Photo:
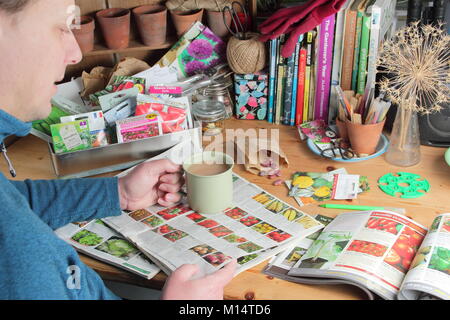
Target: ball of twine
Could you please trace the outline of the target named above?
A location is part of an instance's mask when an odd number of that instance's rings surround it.
[[[246,74],[255,73],[262,70],[266,65],[266,51],[265,44],[258,40],[259,35],[256,33],[246,33],[246,40],[241,40],[233,36],[229,40],[227,47],[227,57],[228,63],[233,72],[240,74]]]

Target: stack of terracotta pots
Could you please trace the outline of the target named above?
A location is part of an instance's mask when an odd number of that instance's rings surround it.
[[[133,13],[135,17],[137,26],[143,43],[148,46],[154,46],[162,44],[166,42],[167,26],[167,10],[165,6],[159,5],[145,5],[133,9]]]
[[[130,18],[131,14],[129,9],[119,8],[112,8],[99,11],[96,14],[97,21],[99,22],[102,32],[107,47],[111,49],[123,49],[129,47],[130,25]]]
[[[147,46],[157,46],[166,43],[167,29],[167,8],[163,5],[145,5],[137,7],[131,10],[124,8],[111,8],[98,11],[95,15],[97,22],[100,28],[107,48],[115,50],[129,47],[130,37],[131,12],[132,12],[143,44]],[[94,31],[96,23],[92,17],[86,16],[82,16],[80,20],[80,25],[72,30],[84,54],[94,49]],[[189,11],[170,11],[170,15],[178,37],[182,36],[196,21],[202,21],[204,9]],[[223,21],[222,13],[208,10],[206,16],[208,24],[214,33],[220,37],[225,37],[228,33]],[[226,17],[228,24],[232,17]]]

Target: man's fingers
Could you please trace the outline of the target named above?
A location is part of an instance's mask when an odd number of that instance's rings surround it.
[[[194,264],[184,264],[174,271],[174,272],[171,276],[171,278],[175,281],[187,281],[189,280],[200,270],[198,265]]]
[[[207,277],[217,285],[221,286],[225,286],[227,283],[231,281],[234,275],[236,269],[237,263],[237,261],[238,260],[234,259],[221,269],[212,274]]]
[[[174,173],[162,175],[159,180],[162,183],[175,184],[180,183],[181,185],[185,183],[184,182],[183,174],[179,172],[178,173]]]
[[[178,184],[170,184],[162,183],[164,184],[160,184],[158,187],[159,190],[168,193],[177,193],[181,188],[181,184],[177,183]]]
[[[165,207],[169,207],[173,206],[181,200],[182,196],[181,194],[177,193],[167,193],[158,198],[158,204]]]
[[[180,172],[182,168],[182,166],[175,163],[168,159],[162,159],[164,160],[159,160],[155,161],[155,165],[157,161],[158,163],[156,164],[161,166],[163,170],[160,171],[164,171],[168,173],[173,173]]]

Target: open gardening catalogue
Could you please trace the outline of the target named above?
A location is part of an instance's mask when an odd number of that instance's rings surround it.
[[[308,236],[322,229],[324,225],[305,213],[297,210],[260,188],[237,175],[233,174],[233,206],[221,213],[211,215],[201,215],[190,209],[184,200],[174,207],[167,208],[156,205],[131,212],[124,211],[122,215],[81,223],[72,223],[56,231],[58,235],[81,252],[148,278],[155,275],[160,269],[168,275],[182,265],[188,263],[194,263],[199,265],[203,274],[209,274],[221,268],[233,258],[238,260],[237,274],[254,266],[290,247],[292,242]],[[181,165],[186,155],[203,150],[192,139],[184,141],[165,152],[147,161],[168,158]],[[128,248],[124,250],[111,249],[111,241],[121,237],[120,246]],[[132,169],[122,172],[119,176],[125,175]]]
[[[237,175],[233,173],[233,206],[218,214],[201,215],[188,207],[185,198],[174,207],[167,208],[156,205],[131,212],[124,211],[122,215],[102,219],[106,224],[121,234],[138,248],[168,275],[183,264],[192,263],[199,265],[202,273],[207,274],[217,271],[235,257],[238,262],[237,274],[262,262],[291,246],[292,242],[308,236],[321,229],[324,225],[305,213],[299,211]],[[186,156],[184,149],[190,142],[173,147],[170,152],[158,156],[152,159],[168,158],[179,164],[183,163]],[[191,147],[187,146],[192,151],[199,152]]]
[[[292,247],[273,258],[265,269],[263,273],[286,280],[306,284],[351,284],[360,288],[372,299],[379,297],[392,300],[397,299],[407,300],[430,299],[450,299],[450,212],[436,216],[429,230],[403,215],[394,212],[384,211],[370,211],[341,213],[334,219],[324,216],[315,216],[316,220],[320,221],[327,226],[316,234],[297,241]]]

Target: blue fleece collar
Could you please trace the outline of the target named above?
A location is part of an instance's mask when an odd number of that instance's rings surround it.
[[[18,119],[1,109],[0,110],[0,143],[7,137],[11,135],[24,136],[28,135],[30,131],[32,126],[31,122],[24,122]]]

